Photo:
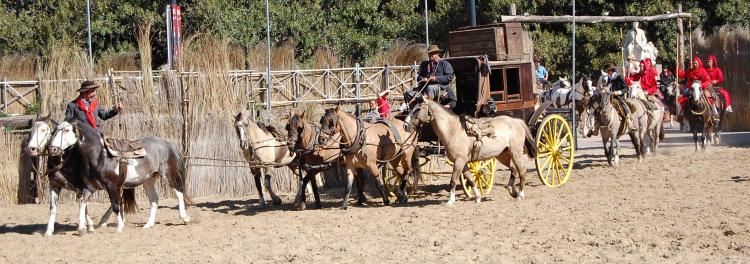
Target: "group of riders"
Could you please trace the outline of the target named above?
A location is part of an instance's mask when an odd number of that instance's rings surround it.
[[[666,67],[660,75],[649,57],[638,62],[631,58],[630,62],[633,66],[624,77],[613,63],[608,63],[601,69],[605,75],[603,79],[605,83],[601,87],[609,87],[611,95],[615,98],[619,105],[618,109],[623,117],[628,128],[635,129],[631,123],[631,111],[624,99],[630,95],[634,84],[638,83],[643,90],[644,98],[637,98],[643,100],[645,106],[650,110],[657,110],[657,104],[663,105],[668,87],[674,85],[675,75]],[[709,55],[705,68],[702,60],[697,55],[692,59],[690,68],[679,72],[678,78],[685,81],[686,87],[680,91],[682,96],[675,100],[681,107],[678,109],[684,109],[684,106],[692,92],[689,88],[694,83],[699,84],[703,94],[717,116],[719,111],[714,104],[715,100],[723,100],[726,112],[733,112],[731,99],[727,90],[718,86],[724,82],[723,71],[719,68],[715,55]],[[539,60],[535,58],[535,71],[538,85],[548,85],[548,71],[540,64]],[[676,110],[680,113],[671,113],[680,116],[684,113],[680,110]],[[590,132],[596,134],[596,128]],[[656,80],[659,74],[659,81]]]

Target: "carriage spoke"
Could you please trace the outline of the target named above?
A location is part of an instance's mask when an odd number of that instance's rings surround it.
[[[565,171],[562,165],[559,161],[560,160],[556,160],[556,166],[559,166],[557,170],[558,184],[562,184],[562,180],[564,179]],[[560,174],[561,172],[563,177],[563,179],[561,179]]]
[[[540,158],[546,157],[552,154],[552,152],[547,151],[545,152],[539,153],[536,155]]]

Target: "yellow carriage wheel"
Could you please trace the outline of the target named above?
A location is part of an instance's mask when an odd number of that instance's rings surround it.
[[[468,168],[470,173],[472,174],[475,185],[477,186],[482,196],[488,195],[491,191],[492,187],[494,183],[494,174],[496,170],[497,164],[497,160],[494,158],[492,158],[487,160],[477,161],[467,163]],[[460,174],[459,178],[465,194],[470,198],[474,198],[474,194],[472,188],[468,186],[468,184],[463,174]]]
[[[400,179],[390,166],[386,164],[386,168],[381,173],[385,180],[384,186],[386,193],[389,197],[397,197],[398,189],[400,185]],[[409,179],[407,180],[407,184],[406,191],[408,196],[413,195],[416,191],[417,181],[419,177],[415,177],[414,175],[410,175]]]
[[[548,187],[559,187],[568,181],[573,167],[574,159],[574,150],[573,135],[570,127],[567,121],[561,116],[557,114],[547,116],[538,126],[536,138],[537,154],[535,158],[535,163],[540,180]]]

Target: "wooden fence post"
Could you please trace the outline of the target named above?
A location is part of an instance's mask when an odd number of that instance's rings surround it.
[[[386,90],[390,88],[389,81],[390,72],[389,74],[390,69],[388,63],[385,63],[383,67],[382,86],[378,92],[380,92]]]
[[[295,101],[294,106],[295,108],[299,107],[299,104],[301,100],[300,97],[300,91],[299,76],[301,73],[297,71],[295,71],[292,73],[293,75],[292,79],[294,92]]]
[[[7,111],[7,99],[6,95],[7,89],[7,80],[4,76],[3,79],[3,84],[0,88],[0,101],[2,104],[2,106],[0,110]]]

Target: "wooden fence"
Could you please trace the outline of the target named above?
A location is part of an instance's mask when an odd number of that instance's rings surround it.
[[[104,77],[94,78],[103,86],[99,91],[100,105],[122,104],[126,110],[122,115],[104,123],[104,131],[111,136],[123,138],[138,138],[148,135],[157,135],[178,146],[188,155],[189,193],[194,196],[222,195],[231,196],[256,195],[255,184],[246,165],[239,150],[239,143],[232,126],[231,118],[238,108],[254,108],[268,114],[295,107],[314,109],[313,116],[322,114],[322,104],[343,104],[349,109],[374,99],[379,91],[392,88],[393,100],[400,100],[400,93],[416,85],[417,65],[405,66],[386,66],[380,67],[359,67],[332,69],[271,71],[271,101],[266,101],[265,73],[249,71],[232,71],[221,73],[158,71],[146,75],[140,72],[111,71]],[[0,174],[0,184],[11,184],[16,189],[0,193],[0,203],[45,202],[47,185],[43,168],[39,170],[35,160],[25,157],[21,150],[22,144],[18,139],[8,142],[14,150],[0,155],[7,162]],[[43,114],[51,113],[53,118],[59,120],[64,112],[65,105],[76,96],[75,91],[83,80],[79,79],[66,80],[2,81],[0,87],[27,87],[21,94],[36,96],[9,102],[3,106],[40,102]],[[275,169],[272,183],[278,192],[296,192],[297,179],[287,168]],[[160,184],[160,195],[169,197],[173,196],[167,185]],[[75,198],[69,192],[61,198],[71,201]],[[93,199],[105,201],[104,194],[98,194]],[[34,171],[39,171],[35,177],[29,177]],[[146,198],[141,191],[138,198]],[[273,109],[265,109],[268,104]],[[212,85],[220,85],[214,89]]]

